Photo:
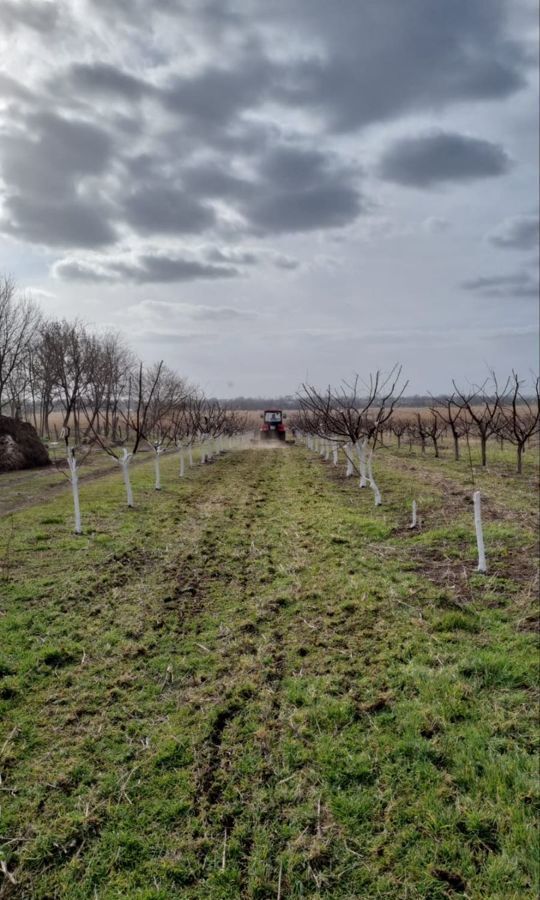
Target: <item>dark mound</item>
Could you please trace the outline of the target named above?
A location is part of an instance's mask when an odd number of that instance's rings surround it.
[[[45,466],[50,465],[50,461],[47,449],[39,438],[35,429],[31,424],[8,417],[0,415],[0,472]]]

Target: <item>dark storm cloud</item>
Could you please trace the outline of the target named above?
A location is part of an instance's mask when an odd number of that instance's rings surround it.
[[[539,298],[539,285],[537,276],[525,271],[513,273],[508,275],[484,276],[462,282],[460,286],[464,289],[486,297],[501,298]]]
[[[232,32],[243,37],[242,48],[220,65],[213,62],[191,76],[177,77],[164,86],[162,98],[169,110],[187,117],[199,128],[214,130],[268,99],[321,115],[330,130],[349,131],[407,113],[470,99],[505,98],[524,86],[528,63],[526,51],[508,36],[506,17],[507,5],[503,0],[456,0],[433,7],[433,0],[378,0],[374,3],[345,0],[332,4],[325,0],[306,0],[302,2],[254,0],[241,4],[233,2],[189,3],[161,2],[158,12],[167,12],[181,29],[184,23],[202,37],[218,42]],[[148,21],[148,6],[129,2],[130,18],[143,24]],[[275,46],[289,51],[276,59]],[[111,8],[101,0],[94,0],[106,12]]]
[[[379,0],[375,3],[360,3],[356,0],[342,0],[338,5],[322,0],[298,3],[281,0],[275,4],[264,4],[260,15],[291,20],[291,30],[298,29],[306,46],[303,55],[284,74],[281,86],[281,97],[295,106],[310,106],[325,116],[331,127],[346,131],[415,110],[428,109],[461,100],[506,97],[524,85],[525,54],[517,44],[508,39],[505,20],[506,6],[503,0],[456,0],[438,3],[435,10],[432,0]],[[310,37],[315,49],[309,53]]]
[[[97,62],[90,64],[75,63],[61,78],[54,79],[57,88],[81,93],[106,97],[119,97],[132,101],[138,100],[144,95],[152,91],[151,86],[141,79],[113,65],[101,62]]]
[[[333,155],[305,147],[281,145],[272,148],[262,157],[258,167],[258,182],[249,199],[240,205],[245,217],[255,231],[276,233],[299,232],[347,225],[356,219],[362,210],[362,200],[356,185],[357,171]]]
[[[84,191],[85,178],[94,178],[106,172],[112,156],[112,142],[108,134],[96,125],[77,120],[68,120],[49,111],[21,118],[27,132],[21,130],[5,136],[0,146],[0,169],[6,188],[3,218],[0,222],[1,229],[28,241],[53,246],[98,247],[115,241],[116,233],[109,221],[110,207],[102,199],[98,190],[91,194]]]
[[[488,238],[489,242],[496,247],[519,250],[528,250],[538,248],[540,236],[539,235],[539,219],[538,215],[523,215],[510,218],[504,221],[489,233]]]
[[[484,140],[456,133],[434,132],[414,137],[410,137],[397,140],[384,153],[378,167],[378,173],[381,178],[407,186],[426,188],[450,182],[461,182],[503,175],[510,169],[511,162],[506,152],[500,145]]]
[[[181,189],[169,186],[164,182],[156,184],[150,182],[126,198],[124,205],[125,220],[137,231],[144,234],[161,233],[177,234],[188,233],[199,233],[215,224],[215,214],[212,208],[204,205]]]
[[[116,233],[113,227],[108,223],[105,211],[94,201],[85,200],[74,195],[57,199],[50,197],[43,198],[13,195],[5,202],[6,218],[2,224],[3,230],[31,242],[51,246],[91,248],[109,245],[116,241]]]
[[[0,146],[0,164],[3,178],[9,190],[36,195],[61,193],[69,189],[75,180],[87,176],[95,176],[106,172],[112,156],[113,144],[110,135],[96,124],[80,120],[69,120],[50,111],[21,117],[20,124],[24,127],[4,136]]]
[[[3,0],[0,9],[3,27],[9,31],[17,27],[22,26],[38,32],[50,32],[57,26],[59,18],[59,8],[55,2],[44,2],[44,0],[20,0],[16,2],[12,0]]]
[[[200,163],[186,167],[182,172],[182,181],[187,188],[205,197],[238,199],[251,193],[252,185],[247,179],[241,178],[228,171],[225,166],[214,163]]]
[[[42,60],[49,111],[31,116],[20,102],[3,124],[0,161],[4,190],[2,228],[26,241],[66,247],[99,247],[121,235],[136,253],[141,234],[157,253],[162,235],[205,234],[213,229],[215,238],[293,234],[347,226],[367,210],[358,169],[330,149],[332,138],[409,114],[441,109],[457,101],[504,98],[524,85],[529,63],[507,28],[504,0],[456,0],[433,7],[433,0],[342,0],[334,5],[325,0],[158,0],[150,5],[142,0],[86,0],[86,6],[65,2],[69,15],[59,15],[62,3],[5,0],[7,26],[24,25],[36,31],[50,31],[51,53]],[[510,161],[499,145],[457,134],[432,134],[391,145],[380,165],[384,178],[422,187],[504,173]],[[123,271],[126,278],[162,281],[203,277],[234,277],[238,266],[254,264],[240,247],[236,257],[217,248],[213,260],[175,260],[158,254]],[[4,87],[13,96],[28,89],[4,78]],[[293,269],[298,262],[281,263],[274,257],[274,266]],[[113,265],[119,248],[111,246]]]
[[[174,79],[161,93],[161,99],[170,111],[189,117],[194,123],[212,128],[222,124],[227,124],[237,114],[258,104],[271,85],[273,66],[262,56],[239,56],[233,66],[225,67],[209,66],[199,73],[189,78],[183,77]]]

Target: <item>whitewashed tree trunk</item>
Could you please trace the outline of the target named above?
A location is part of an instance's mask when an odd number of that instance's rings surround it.
[[[346,469],[346,477],[352,477],[354,473],[354,467],[352,455],[353,450],[351,444],[344,446],[344,451],[346,458],[347,462]]]
[[[190,468],[194,466],[193,454],[193,450],[191,446],[188,449],[188,454],[189,464]]]
[[[477,543],[478,555],[478,563],[477,570],[482,573],[487,573],[487,564],[485,550],[481,512],[481,498],[480,491],[475,491],[473,495],[475,526]]]
[[[325,453],[324,457],[325,461],[329,461],[330,459],[330,455],[331,451],[330,442],[326,440],[325,445]]]
[[[339,457],[339,449],[337,445],[333,447],[332,456],[333,465],[338,467]]]
[[[161,488],[160,458],[161,454],[164,452],[164,448],[158,446],[153,449],[155,449],[155,490],[160,492]]]
[[[183,449],[180,449],[180,458],[179,475],[180,477],[184,477],[185,473],[185,460],[184,453]]]
[[[417,527],[417,504],[415,500],[413,500],[412,503],[412,516],[411,523],[409,527],[413,529]]]
[[[369,454],[367,461],[367,472],[370,486],[374,492],[374,496],[375,506],[378,506],[382,504],[382,499],[380,491],[374,479],[372,469],[372,450]]]
[[[124,448],[123,455],[118,461],[121,468],[126,491],[127,503],[128,508],[132,508],[134,504],[131,484],[130,480],[129,467],[133,455]]]
[[[79,535],[82,534],[82,527],[78,483],[79,481],[77,467],[77,461],[73,452],[68,452],[68,465],[70,473],[70,478],[72,489],[74,508],[74,516],[75,534]]]
[[[362,441],[358,441],[354,444],[359,462],[360,473],[359,486],[361,488],[367,488],[367,476],[366,453],[366,440]]]

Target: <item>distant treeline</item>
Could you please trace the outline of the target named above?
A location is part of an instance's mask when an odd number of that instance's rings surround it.
[[[298,406],[298,399],[293,394],[281,397],[246,397],[242,396],[224,399],[220,398],[210,398],[214,401],[218,401],[224,408],[257,411],[264,409],[276,408],[287,410],[296,410]],[[449,395],[413,395],[401,397],[396,403],[396,407],[428,408],[436,404],[445,402]],[[489,397],[490,402],[494,402],[495,397]]]

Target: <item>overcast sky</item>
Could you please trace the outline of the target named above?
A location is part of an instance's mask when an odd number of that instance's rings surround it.
[[[537,370],[538,284],[538,5],[530,0],[113,0],[0,0],[0,272],[10,273],[51,315],[81,318],[94,327],[120,329],[145,361],[162,359],[218,396],[291,394],[305,378],[320,384],[402,362],[413,392],[445,391],[453,378],[483,380],[490,365],[500,372]]]

